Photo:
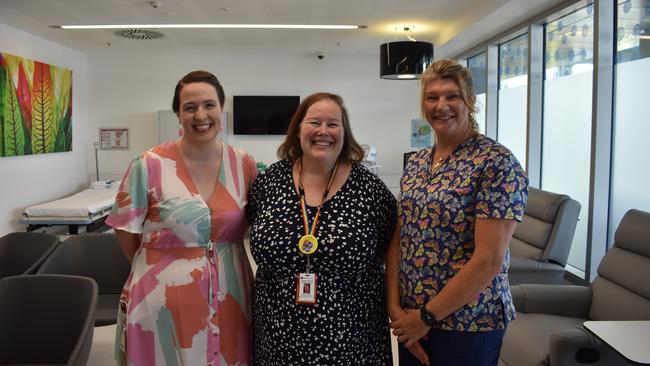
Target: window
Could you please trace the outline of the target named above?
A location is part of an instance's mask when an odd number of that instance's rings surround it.
[[[468,68],[472,74],[474,90],[477,97],[477,106],[479,110],[475,116],[477,123],[478,123],[480,132],[485,132],[485,108],[487,85],[487,53],[482,53],[474,57],[468,59]]]
[[[580,202],[582,209],[569,256],[567,269],[581,277],[585,278],[587,238],[587,212],[589,207],[592,99],[593,39],[593,5],[588,5],[545,25],[545,56],[543,121],[542,144],[542,162],[541,189],[566,194]]]
[[[650,2],[641,0],[618,1],[616,22],[617,36],[615,76],[615,114],[613,130],[609,230],[609,243],[613,243],[613,237],[617,226],[626,211],[632,208],[650,211],[650,194],[647,190],[647,183],[650,179],[650,145],[647,140],[650,135],[650,126],[647,115],[647,87],[650,83],[650,24]]]
[[[499,81],[498,104],[498,140],[512,151],[523,167],[526,163],[527,106],[527,77],[528,55],[528,44],[527,33],[499,45]]]

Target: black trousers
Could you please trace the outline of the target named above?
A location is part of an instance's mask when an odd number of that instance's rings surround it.
[[[496,330],[485,332],[471,332],[447,331],[435,329],[431,329],[425,338],[419,340],[421,344],[429,356],[431,366],[446,366],[450,365],[459,366],[497,366],[505,330]],[[399,366],[420,366],[422,365],[400,342],[399,347]]]

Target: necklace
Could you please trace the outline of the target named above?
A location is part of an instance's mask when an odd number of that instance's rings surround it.
[[[432,166],[433,170],[437,170],[442,164],[445,158],[444,156],[436,160]]]

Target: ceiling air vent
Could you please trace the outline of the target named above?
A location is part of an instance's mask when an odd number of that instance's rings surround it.
[[[117,36],[129,39],[144,40],[149,40],[163,38],[164,34],[156,31],[141,29],[125,29],[123,30],[119,30],[113,33]]]

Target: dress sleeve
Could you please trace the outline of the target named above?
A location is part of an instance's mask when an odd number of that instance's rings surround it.
[[[513,154],[508,151],[495,154],[486,160],[486,164],[479,181],[478,193],[476,197],[476,218],[482,218],[511,219],[522,221],[528,193],[528,178]]]
[[[391,239],[397,219],[397,204],[396,199],[388,187],[381,181],[377,177],[377,194],[377,206],[378,218],[377,222],[378,228],[377,228],[379,248],[381,254],[385,252]]]
[[[255,160],[250,154],[244,154],[243,159],[243,167],[245,178],[245,184],[247,191],[249,191],[253,182],[256,178],[258,173]]]
[[[116,196],[116,200],[108,217],[106,223],[116,229],[123,230],[132,233],[142,233],[142,227],[148,211],[148,173],[145,156],[141,156],[132,161],[121,183]]]
[[[248,221],[251,225],[255,223],[258,215],[258,211],[260,208],[262,196],[261,195],[263,188],[263,173],[259,178],[255,179],[251,185],[248,194],[248,199],[245,208],[246,213]]]

